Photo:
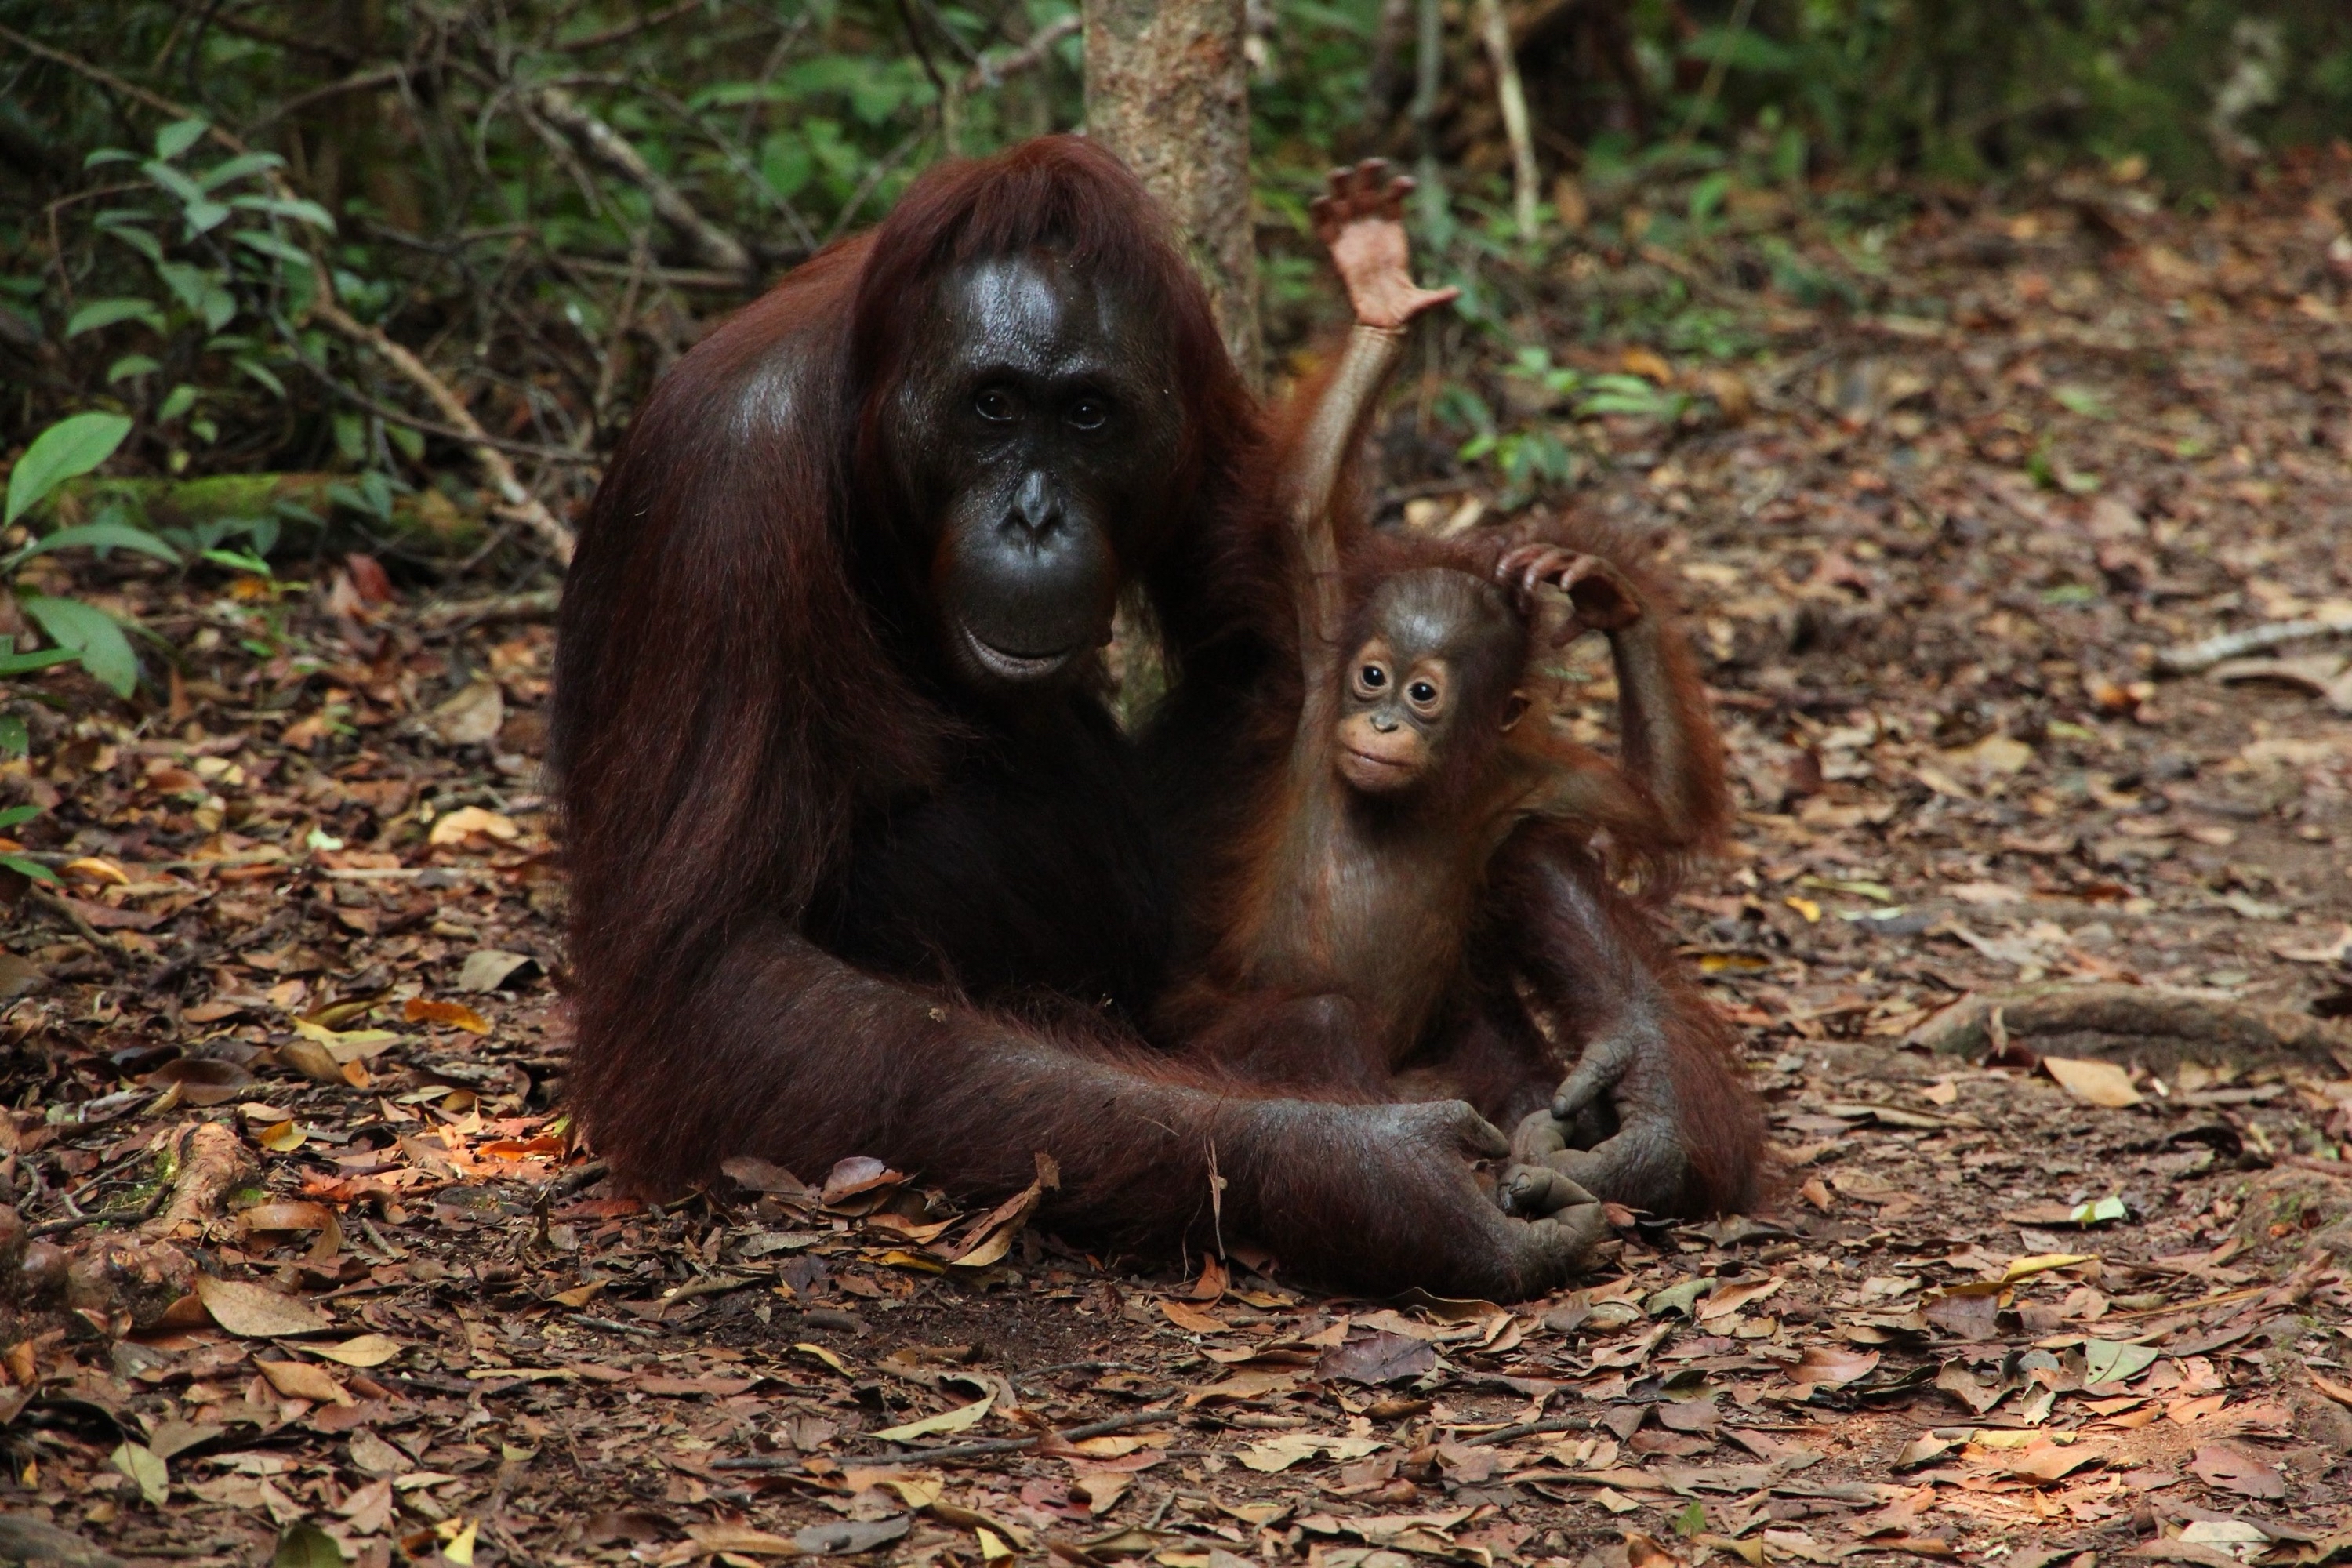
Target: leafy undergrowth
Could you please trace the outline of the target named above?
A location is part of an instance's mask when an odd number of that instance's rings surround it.
[[[2152,650],[2352,599],[2352,258],[2339,166],[2194,223],[2086,193],[2030,210],[1932,216],[1886,242],[1887,310],[1836,321],[1759,311],[1764,353],[1690,380],[1738,424],[1587,415],[1567,433],[1600,457],[1591,503],[1667,536],[1748,805],[1737,852],[1669,906],[1691,962],[1741,1025],[1791,1173],[1773,1213],[1687,1228],[1633,1223],[1584,1288],[1524,1305],[1322,1299],[1237,1258],[1156,1272],[1083,1255],[1025,1226],[1026,1204],[957,1215],[871,1163],[798,1174],[739,1163],[731,1188],[659,1213],[612,1196],[561,1136],[555,880],[536,776],[550,642],[545,626],[369,601],[369,577],[195,586],[121,563],[83,574],[189,650],[166,705],[116,707],[78,673],[52,674],[18,795],[49,809],[16,831],[64,889],[20,889],[7,934],[8,1175],[39,1247],[137,1234],[202,1266],[198,1289],[92,1279],[12,1313],[0,1552],[205,1561],[733,1562],[867,1552],[893,1561],[1233,1563],[1823,1562],[1874,1554],[2043,1563],[2087,1551],[2198,1563],[2319,1562],[2351,1549],[2347,1258],[2352,1255],[2352,737],[2342,642],[2310,641],[2177,681],[2153,678]],[[2038,1037],[1987,1020],[1966,1054],[1930,1054],[1951,1002],[2045,981],[2210,1004],[2163,1038]],[[226,1217],[173,1221],[201,1122],[228,1129]],[[1613,694],[1591,659],[1568,671],[1570,723],[1599,732]],[[1625,369],[1673,384],[1689,373],[1636,355]]]

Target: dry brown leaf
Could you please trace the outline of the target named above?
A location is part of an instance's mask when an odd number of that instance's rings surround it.
[[[1798,1363],[1786,1373],[1790,1381],[1806,1385],[1842,1386],[1864,1377],[1877,1367],[1882,1356],[1876,1352],[1861,1352],[1836,1346],[1812,1346],[1804,1351]]]
[[[2255,1500],[2274,1500],[2285,1497],[2284,1479],[2276,1469],[2252,1455],[2228,1445],[2214,1444],[2198,1447],[2188,1468],[2214,1488]]]
[[[254,1363],[281,1395],[322,1404],[353,1405],[352,1395],[324,1369],[312,1363],[263,1360],[257,1357]]]
[[[2142,1098],[2133,1086],[2127,1070],[2114,1063],[2095,1059],[2044,1057],[2041,1060],[2041,1068],[2078,1100],[2104,1108],[2119,1109],[2138,1105]]]
[[[274,1338],[307,1335],[331,1330],[333,1321],[311,1304],[254,1283],[233,1281],[200,1274],[195,1293],[215,1322],[225,1331],[245,1338]]]
[[[1160,1303],[1162,1313],[1175,1325],[1190,1332],[1206,1334],[1232,1332],[1231,1327],[1212,1313],[1175,1300],[1162,1299]]]

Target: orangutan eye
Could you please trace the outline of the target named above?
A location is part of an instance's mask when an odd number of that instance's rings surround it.
[[[1069,424],[1076,428],[1086,431],[1098,430],[1108,422],[1109,412],[1107,403],[1098,398],[1086,397],[1079,399],[1071,405],[1066,416]]]
[[[1414,703],[1426,706],[1436,702],[1438,694],[1435,687],[1425,680],[1413,682],[1408,689],[1408,695]]]
[[[1367,664],[1360,668],[1358,678],[1360,686],[1369,691],[1377,691],[1384,689],[1388,679],[1386,671],[1377,664]]]
[[[1002,388],[991,387],[981,391],[974,399],[974,408],[981,417],[993,423],[1010,422],[1017,416],[1018,406],[1012,395]]]

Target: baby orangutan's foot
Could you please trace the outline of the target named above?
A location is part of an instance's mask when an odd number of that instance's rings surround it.
[[[1328,179],[1328,194],[1315,198],[1309,209],[1318,236],[1326,245],[1348,290],[1358,321],[1364,325],[1388,331],[1400,330],[1419,314],[1458,297],[1458,289],[1430,290],[1418,288],[1411,278],[1408,238],[1401,217],[1402,200],[1415,186],[1411,177],[1391,174],[1384,160],[1368,159],[1354,167],[1333,170]]]

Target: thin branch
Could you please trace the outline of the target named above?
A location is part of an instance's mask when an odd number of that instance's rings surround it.
[[[706,265],[751,280],[756,276],[757,265],[747,247],[705,216],[625,138],[562,87],[545,86],[525,91],[524,97],[533,111],[564,132],[592,158],[646,193],[657,216],[684,238]]]
[[[361,323],[323,294],[312,306],[312,315],[351,341],[373,351],[437,408],[459,438],[470,447],[478,465],[501,500],[500,510],[520,520],[540,535],[562,564],[570,564],[577,537],[520,480],[510,463],[458,396],[415,354],[377,328]]]
[[[704,0],[678,0],[676,4],[658,11],[649,13],[582,38],[553,43],[547,46],[551,50],[571,53],[584,52],[625,41],[641,33],[664,26],[701,7]]]
[[[1040,30],[1016,50],[1000,59],[992,60],[983,55],[968,71],[961,85],[966,94],[1000,86],[1007,79],[1039,66],[1049,58],[1057,44],[1081,31],[1082,20],[1076,16],[1061,18]]]
[[[1513,163],[1514,215],[1521,239],[1532,241],[1538,234],[1538,191],[1539,177],[1534,152],[1528,105],[1507,18],[1499,0],[1478,0],[1477,12],[1481,38],[1495,74],[1496,92]]]
[[[2156,668],[2161,674],[2175,675],[2200,673],[2231,658],[2272,648],[2291,641],[2331,633],[2352,632],[2352,614],[2323,613],[2315,618],[2271,622],[2159,651],[2156,658]]]
[[[289,118],[317,103],[353,92],[366,91],[404,81],[409,76],[409,68],[398,63],[370,68],[305,92],[271,107],[251,128],[257,130]]]
[[[1724,41],[1709,68],[1696,100],[1672,145],[1677,150],[1686,147],[1692,142],[1721,89],[1727,72],[1732,47],[1747,27],[1756,0],[1739,0],[1725,28]]]
[[[132,83],[74,55],[42,44],[4,25],[0,25],[0,38],[40,58],[64,67],[110,90],[120,93],[158,112],[180,119],[208,118],[209,134],[234,153],[242,153],[249,150],[242,141],[209,122],[208,117],[196,116],[191,109]]]

